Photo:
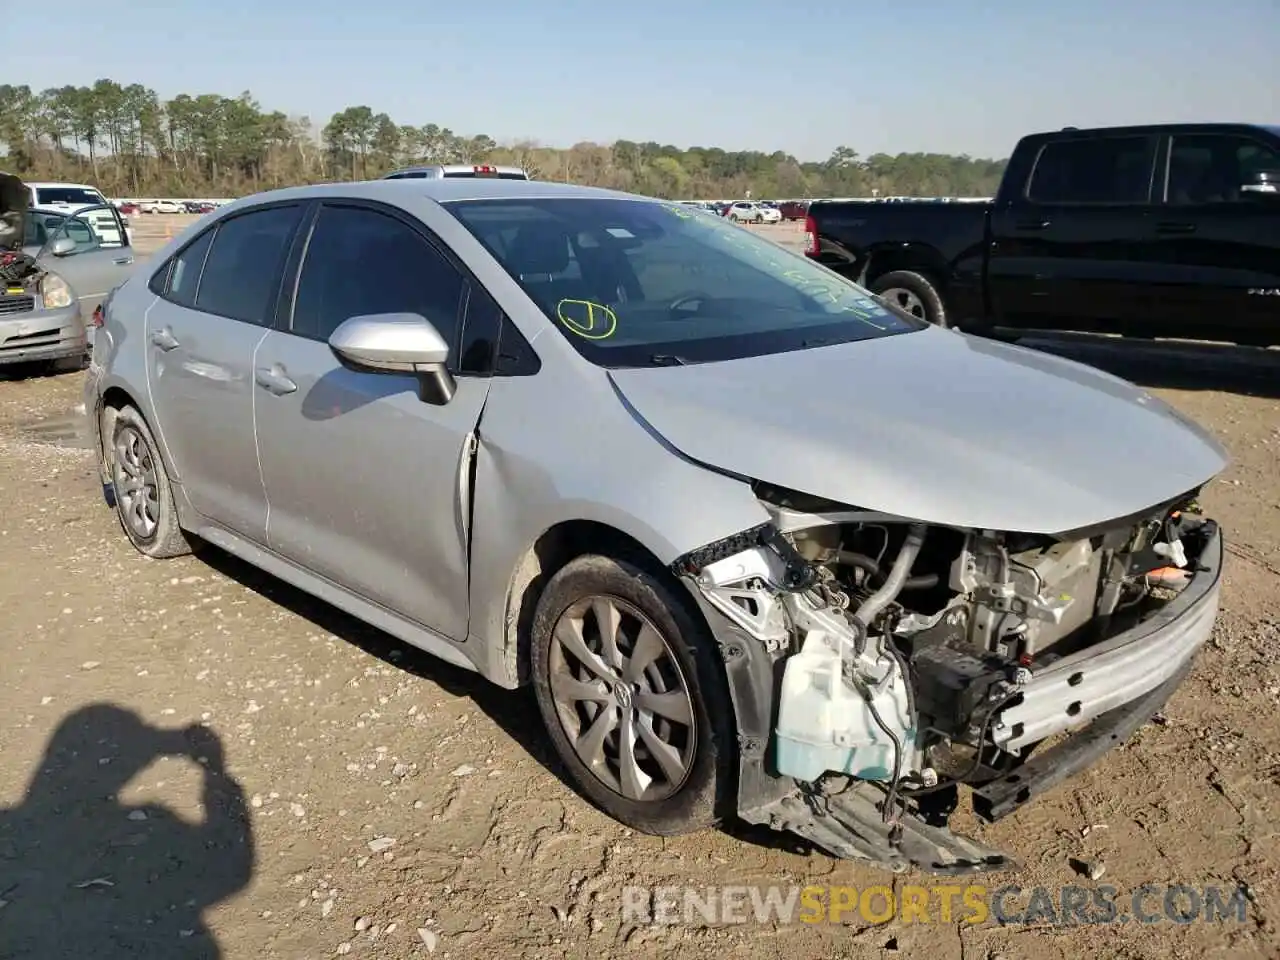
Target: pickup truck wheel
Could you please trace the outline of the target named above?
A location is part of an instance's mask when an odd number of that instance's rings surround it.
[[[910,271],[892,271],[877,278],[871,285],[871,291],[908,314],[940,327],[949,327],[945,306],[934,285],[923,275]]]
[[[730,800],[734,750],[733,712],[715,642],[674,585],[646,569],[602,555],[584,555],[570,562],[551,578],[537,606],[531,631],[530,670],[536,699],[553,746],[581,792],[598,807],[626,825],[649,834],[676,835],[714,825]]]

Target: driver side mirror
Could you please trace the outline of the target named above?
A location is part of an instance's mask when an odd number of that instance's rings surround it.
[[[349,369],[368,373],[415,374],[419,382],[419,397],[424,402],[440,405],[450,402],[456,389],[456,382],[446,366],[449,355],[449,346],[436,328],[423,316],[410,312],[353,316],[340,324],[329,337],[328,344],[340,362]]]
[[[1262,170],[1256,172],[1249,181],[1241,185],[1240,189],[1241,193],[1280,195],[1280,170]]]
[[[49,249],[50,254],[56,257],[64,257],[74,253],[77,248],[77,244],[75,240],[67,236],[62,236],[53,241]]]

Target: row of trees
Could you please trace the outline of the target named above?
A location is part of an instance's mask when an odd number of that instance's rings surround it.
[[[712,147],[681,148],[649,142],[581,143],[562,149],[525,141],[500,144],[487,135],[464,135],[434,124],[407,126],[367,106],[349,106],[318,127],[309,117],[264,110],[248,91],[233,99],[215,94],[182,94],[164,102],[148,87],[103,79],[88,87],[67,86],[34,93],[28,86],[0,85],[0,148],[7,152],[7,167],[27,179],[89,180],[110,196],[235,196],[289,184],[376,177],[395,167],[419,162],[510,163],[524,167],[534,178],[590,184],[673,198],[731,199],[749,194],[761,198],[892,195],[981,196],[993,194],[1006,161],[927,153],[875,154],[863,158],[852,148],[840,147],[824,162],[802,162],[785,152],[729,151]]]

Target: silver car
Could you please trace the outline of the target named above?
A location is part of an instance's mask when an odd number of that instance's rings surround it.
[[[309,186],[242,198],[187,230],[109,298],[93,352],[85,402],[98,435],[104,488],[129,539],[148,557],[171,557],[210,542],[422,649],[511,689],[531,684],[551,742],[580,791],[621,822],[659,835],[690,831],[731,816],[796,832],[835,856],[952,872],[1006,867],[1012,860],[946,828],[963,786],[984,818],[998,819],[1089,764],[1147,720],[1181,681],[1214,626],[1223,538],[1194,504],[1198,489],[1226,466],[1223,451],[1205,432],[1141,389],[1077,363],[924,325],[822,267],[731,224],[672,203],[598,189],[524,181],[434,179]]]
[[[88,346],[87,323],[108,292],[127,278],[135,260],[129,234],[118,212],[108,204],[80,207],[73,215],[55,208],[34,208],[26,211],[23,252],[33,258],[40,270],[19,283],[0,288],[0,365],[35,362],[76,369],[82,366]]]

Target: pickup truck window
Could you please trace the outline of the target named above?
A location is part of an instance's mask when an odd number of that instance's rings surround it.
[[[1027,199],[1041,203],[1146,203],[1149,198],[1152,167],[1151,158],[1151,138],[1144,136],[1076,138],[1050,141],[1044,145],[1036,161],[1027,190]]]
[[[1242,199],[1241,186],[1249,182],[1260,171],[1280,170],[1280,153],[1248,137],[1222,134],[1176,135],[1172,141],[1169,160],[1166,195],[1167,202],[1182,204],[1236,202]]]

